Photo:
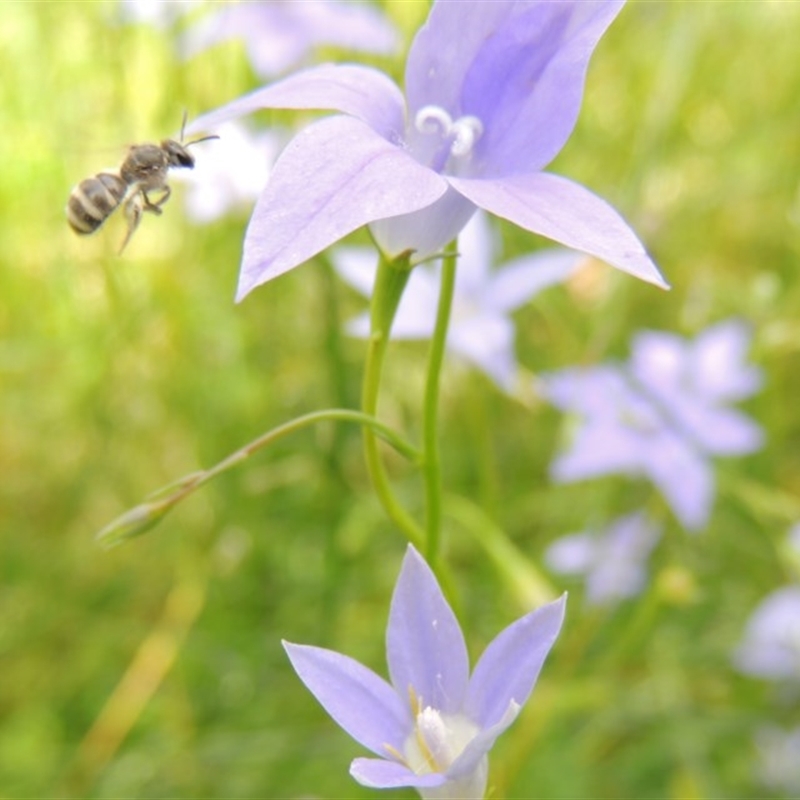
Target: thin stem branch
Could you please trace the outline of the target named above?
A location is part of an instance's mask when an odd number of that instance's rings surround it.
[[[131,509],[113,521],[97,534],[96,538],[104,547],[112,547],[131,537],[139,535],[156,525],[172,508],[207,482],[244,461],[255,453],[285,436],[323,421],[343,421],[357,423],[369,430],[374,438],[381,438],[405,457],[416,462],[420,457],[418,450],[388,426],[371,416],[360,411],[348,409],[328,409],[306,414],[272,429],[228,456],[209,469],[189,474],[154,493],[149,500]]]
[[[441,463],[438,437],[439,421],[438,413],[441,371],[443,362],[455,286],[457,256],[455,240],[446,247],[442,266],[441,283],[435,327],[430,347],[423,408],[423,464],[426,517],[425,521],[426,543],[426,556],[429,564],[434,565],[437,559],[440,542],[442,492]]]

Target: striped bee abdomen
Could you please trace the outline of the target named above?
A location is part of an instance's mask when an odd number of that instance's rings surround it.
[[[112,173],[100,173],[96,176],[84,180],[74,188],[67,203],[66,214],[70,226],[79,234],[90,234],[97,230],[112,212],[120,205],[128,190],[128,186],[120,176]]]
[[[187,148],[200,142],[220,138],[215,135],[206,136],[183,144],[183,135],[186,119],[184,114],[180,142],[165,138],[159,143],[144,143],[131,146],[118,172],[102,172],[79,183],[72,191],[66,207],[66,217],[71,228],[78,234],[84,235],[94,233],[120,204],[124,206],[128,229],[119,252],[121,254],[136,229],[144,213],[148,212],[154,215],[161,215],[163,206],[172,194],[167,180],[169,170],[173,168],[194,168],[195,158]]]

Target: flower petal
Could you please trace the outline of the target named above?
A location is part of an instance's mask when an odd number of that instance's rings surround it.
[[[412,263],[419,263],[438,253],[459,234],[476,210],[475,206],[462,195],[449,188],[436,203],[417,211],[377,221],[369,227],[375,241],[383,253],[391,259],[407,251],[413,251]]]
[[[544,560],[549,569],[561,574],[572,575],[587,573],[595,564],[599,551],[598,543],[593,536],[587,533],[565,535],[552,543],[545,552]]]
[[[265,77],[273,76],[285,71],[304,58],[313,46],[326,43],[368,52],[389,52],[395,49],[398,36],[386,19],[375,9],[365,4],[342,3],[335,0],[306,0],[298,3],[274,2],[261,2],[229,4],[202,17],[198,23],[189,28],[180,41],[180,47],[185,59],[223,40],[234,37],[243,38],[252,64],[258,74]]]
[[[518,367],[514,352],[514,325],[508,318],[487,313],[474,316],[452,325],[448,338],[448,347],[472,363],[484,372],[505,391],[512,391]]]
[[[631,402],[632,390],[623,373],[615,364],[600,364],[592,367],[574,367],[543,375],[539,380],[537,389],[548,400],[561,410],[583,415],[593,418],[605,418],[614,414],[617,407]]]
[[[485,291],[483,298],[485,305],[499,312],[509,312],[515,310],[541,291],[566,279],[586,262],[586,256],[582,253],[572,250],[559,248],[552,248],[512,260],[495,271]]]
[[[746,355],[751,339],[751,331],[745,323],[739,320],[732,319],[711,326],[698,335],[694,342],[691,356],[694,377],[699,389],[708,398],[714,400],[736,400],[748,397],[758,390],[763,382],[763,375],[758,368],[745,363]]]
[[[283,641],[283,645],[298,676],[332,718],[354,739],[378,755],[387,755],[387,745],[400,752],[413,724],[408,707],[387,682],[372,671],[355,660],[331,650]]]
[[[800,586],[787,586],[773,592],[762,601],[752,614],[747,624],[743,640],[734,653],[735,666],[742,672],[768,679],[800,679]]]
[[[328,254],[336,272],[355,290],[367,298],[371,298],[377,271],[377,254],[373,248],[361,247],[349,247],[343,246],[333,250]]]
[[[338,116],[322,120],[306,128],[292,140],[276,163],[251,218],[244,244],[244,253],[237,298],[241,299],[256,286],[297,266],[349,233],[369,222],[398,213],[409,212],[431,204],[445,192],[447,184],[440,176],[419,164],[400,149],[388,143],[364,123],[349,117]]]
[[[457,247],[458,255],[458,266],[456,280],[456,292],[482,303],[484,298],[488,280],[492,272],[492,263],[497,244],[494,227],[490,224],[488,216],[483,212],[476,212],[458,235]]]
[[[604,532],[596,534],[598,556],[592,570],[588,573],[586,583],[586,599],[590,605],[610,602],[637,595],[644,587],[647,580],[646,562],[661,535],[661,529],[642,512],[637,512],[615,520]]]
[[[444,597],[432,571],[419,553],[409,544],[392,598],[387,635],[387,657],[391,679],[398,694],[405,697],[411,688],[423,706],[447,713],[460,712],[468,682],[469,668],[467,651],[462,632],[454,614]]]
[[[254,91],[194,120],[186,129],[187,134],[210,130],[225,121],[262,109],[309,109],[332,110],[353,116],[363,121],[385,138],[394,143],[400,143],[404,127],[404,98],[396,84],[385,74],[372,68],[349,64],[337,65],[327,64],[298,72],[282,80]]]
[[[532,173],[493,180],[468,179],[449,177],[451,185],[477,205],[528,230],[598,258],[626,272],[663,288],[668,286],[630,227],[610,205],[580,185],[565,178],[547,173]]]
[[[489,645],[478,662],[470,680],[464,712],[484,728],[496,725],[504,718],[512,701],[521,706],[527,701],[546,658],[560,631],[565,614],[566,594],[557,600],[537,609],[518,620],[502,631]]]
[[[681,421],[689,427],[695,440],[702,449],[709,454],[725,456],[742,455],[752,453],[762,448],[765,440],[763,429],[744,414],[738,410],[719,407],[699,408],[687,407],[687,411],[693,412],[690,419],[686,414]]]
[[[648,445],[645,437],[630,429],[610,419],[608,420],[590,421],[580,427],[576,433],[569,449],[558,456],[552,463],[550,469],[553,479],[558,482],[572,482],[614,473],[637,475],[643,472],[643,451]]]
[[[415,268],[410,276],[391,327],[391,338],[397,340],[416,340],[430,338],[434,332],[439,292],[439,270],[423,265]]]
[[[484,134],[475,153],[479,161],[483,161],[481,174],[494,176],[542,169],[560,151],[574,127],[580,108],[588,62],[598,41],[624,4],[624,0],[549,0],[458,3],[440,1],[435,4],[426,23],[415,38],[407,61],[406,88],[411,116],[425,105],[439,105],[453,116],[474,115],[482,121]]]
[[[438,294],[438,272],[423,266],[418,266],[411,273],[392,325],[391,338],[395,340],[429,338],[434,331]],[[341,247],[332,252],[331,257],[338,274],[355,289],[368,298],[372,295],[376,272],[376,252],[367,248]],[[369,312],[347,321],[347,334],[361,338],[368,337],[370,332]]]
[[[648,448],[643,453],[643,468],[664,496],[675,514],[687,530],[694,531],[702,529],[708,522],[714,500],[715,486],[713,470],[707,459],[678,436],[665,430],[657,439],[653,439]]]
[[[522,707],[512,700],[509,704],[501,718],[494,724],[480,731],[468,744],[446,772],[447,777],[456,779],[463,778],[472,774],[478,784],[482,781],[484,791],[488,772],[488,760],[487,755],[497,738],[515,721]],[[477,793],[477,798],[483,798],[486,793]]]
[[[353,760],[350,767],[350,774],[361,785],[376,788],[419,787],[434,787],[441,786],[448,780],[442,773],[430,773],[423,775],[418,775],[405,765],[396,762],[380,759],[358,758]]]
[[[493,2],[435,2],[424,25],[419,29],[411,45],[406,63],[405,88],[409,104],[409,116],[413,116],[422,106],[433,105],[443,108],[456,118],[460,115],[459,103],[465,77],[487,37],[492,35],[509,15],[514,5],[513,0],[493,0]]]

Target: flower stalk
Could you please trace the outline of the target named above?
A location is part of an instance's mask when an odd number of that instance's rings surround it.
[[[393,320],[410,274],[410,252],[391,260],[380,255],[371,307],[370,324],[371,330],[365,363],[362,390],[362,411],[372,418],[376,417],[382,370]],[[364,451],[367,470],[379,501],[392,521],[402,530],[410,542],[422,548],[424,539],[423,531],[394,495],[379,451],[378,438],[372,429],[365,427],[363,433]]]
[[[423,417],[423,461],[426,517],[425,521],[427,562],[435,568],[440,542],[442,493],[441,464],[438,436],[439,422],[438,411],[441,373],[455,288],[457,253],[455,240],[447,246],[442,268],[440,292],[435,326],[430,348],[424,398]]]

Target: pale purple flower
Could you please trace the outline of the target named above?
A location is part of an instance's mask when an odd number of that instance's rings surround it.
[[[637,595],[643,590],[647,580],[646,563],[661,534],[661,529],[642,512],[637,512],[615,520],[604,530],[592,530],[563,537],[552,544],[545,553],[545,561],[552,570],[561,574],[585,576],[587,603],[592,604],[606,604]]]
[[[800,681],[800,586],[787,586],[772,592],[756,608],[747,623],[744,635],[734,654],[734,663],[740,671],[758,677],[774,680],[787,679]]]
[[[539,292],[565,279],[576,270],[585,259],[584,254],[564,249],[549,249],[515,259],[492,269],[495,244],[487,217],[479,211],[466,225],[459,238],[459,257],[447,345],[450,350],[483,371],[503,389],[512,391],[518,368],[514,352],[514,324],[509,315]],[[439,263],[432,265],[421,265],[411,273],[392,326],[391,338],[400,340],[429,339],[433,334],[439,295],[440,267]],[[376,272],[375,254],[370,248],[338,248],[330,254],[338,273],[357,290],[371,298]],[[370,336],[369,314],[364,314],[348,323],[348,332],[363,338]]]
[[[379,248],[391,259],[411,251],[415,263],[430,257],[456,236],[479,206],[528,230],[594,256],[649,282],[667,285],[629,226],[612,207],[577,183],[543,171],[565,144],[577,120],[589,58],[604,31],[622,8],[624,0],[494,0],[490,2],[452,2],[437,0],[411,47],[406,65],[405,96],[388,76],[371,68],[354,65],[325,65],[306,70],[257,91],[193,122],[191,131],[208,130],[223,121],[262,108],[329,109],[343,113],[309,124],[283,151],[258,202],[246,234],[238,296],[300,264],[363,225],[369,225]]]
[[[797,797],[800,792],[800,726],[787,730],[774,726],[765,726],[757,732],[755,741],[758,753],[758,770],[760,781],[774,791],[784,791],[791,797]]]
[[[486,788],[489,751],[500,734],[510,726],[529,697],[544,662],[560,630],[567,596],[525,615],[501,632],[486,649],[470,677],[466,643],[453,611],[447,603],[430,568],[413,547],[409,545],[393,595],[386,637],[387,657],[391,684],[354,659],[330,650],[284,642],[284,646],[299,677],[335,721],[358,742],[379,758],[355,758],[349,773],[362,785],[378,788],[414,787],[423,798],[456,798],[482,800]]]
[[[379,54],[390,54],[398,47],[398,36],[391,24],[375,7],[363,2],[341,2],[337,0],[264,0],[260,2],[241,2],[224,5],[195,24],[184,36],[181,49],[187,58],[230,38],[242,39],[254,71],[263,77],[273,77],[305,61],[313,50],[321,46],[331,46],[356,51]]]
[[[216,131],[220,138],[204,144],[206,150],[202,157],[198,157],[195,168],[191,170],[176,171],[175,180],[187,184],[186,203],[188,217],[197,222],[203,223],[216,219],[235,208],[249,208],[260,192],[283,143],[281,136],[275,130],[252,132],[240,123],[232,121],[219,126]]]
[[[577,417],[577,426],[568,449],[557,457],[550,468],[556,481],[567,482],[616,473],[647,477],[655,484],[686,529],[698,530],[707,523],[713,503],[715,488],[711,455],[739,455],[756,451],[763,443],[763,431],[742,412],[724,405],[727,401],[742,398],[756,390],[761,380],[758,370],[742,362],[750,333],[741,322],[729,321],[708,328],[691,342],[669,333],[644,332],[635,336],[630,364],[606,364],[585,368],[572,368],[541,378],[540,391],[557,407]]]

